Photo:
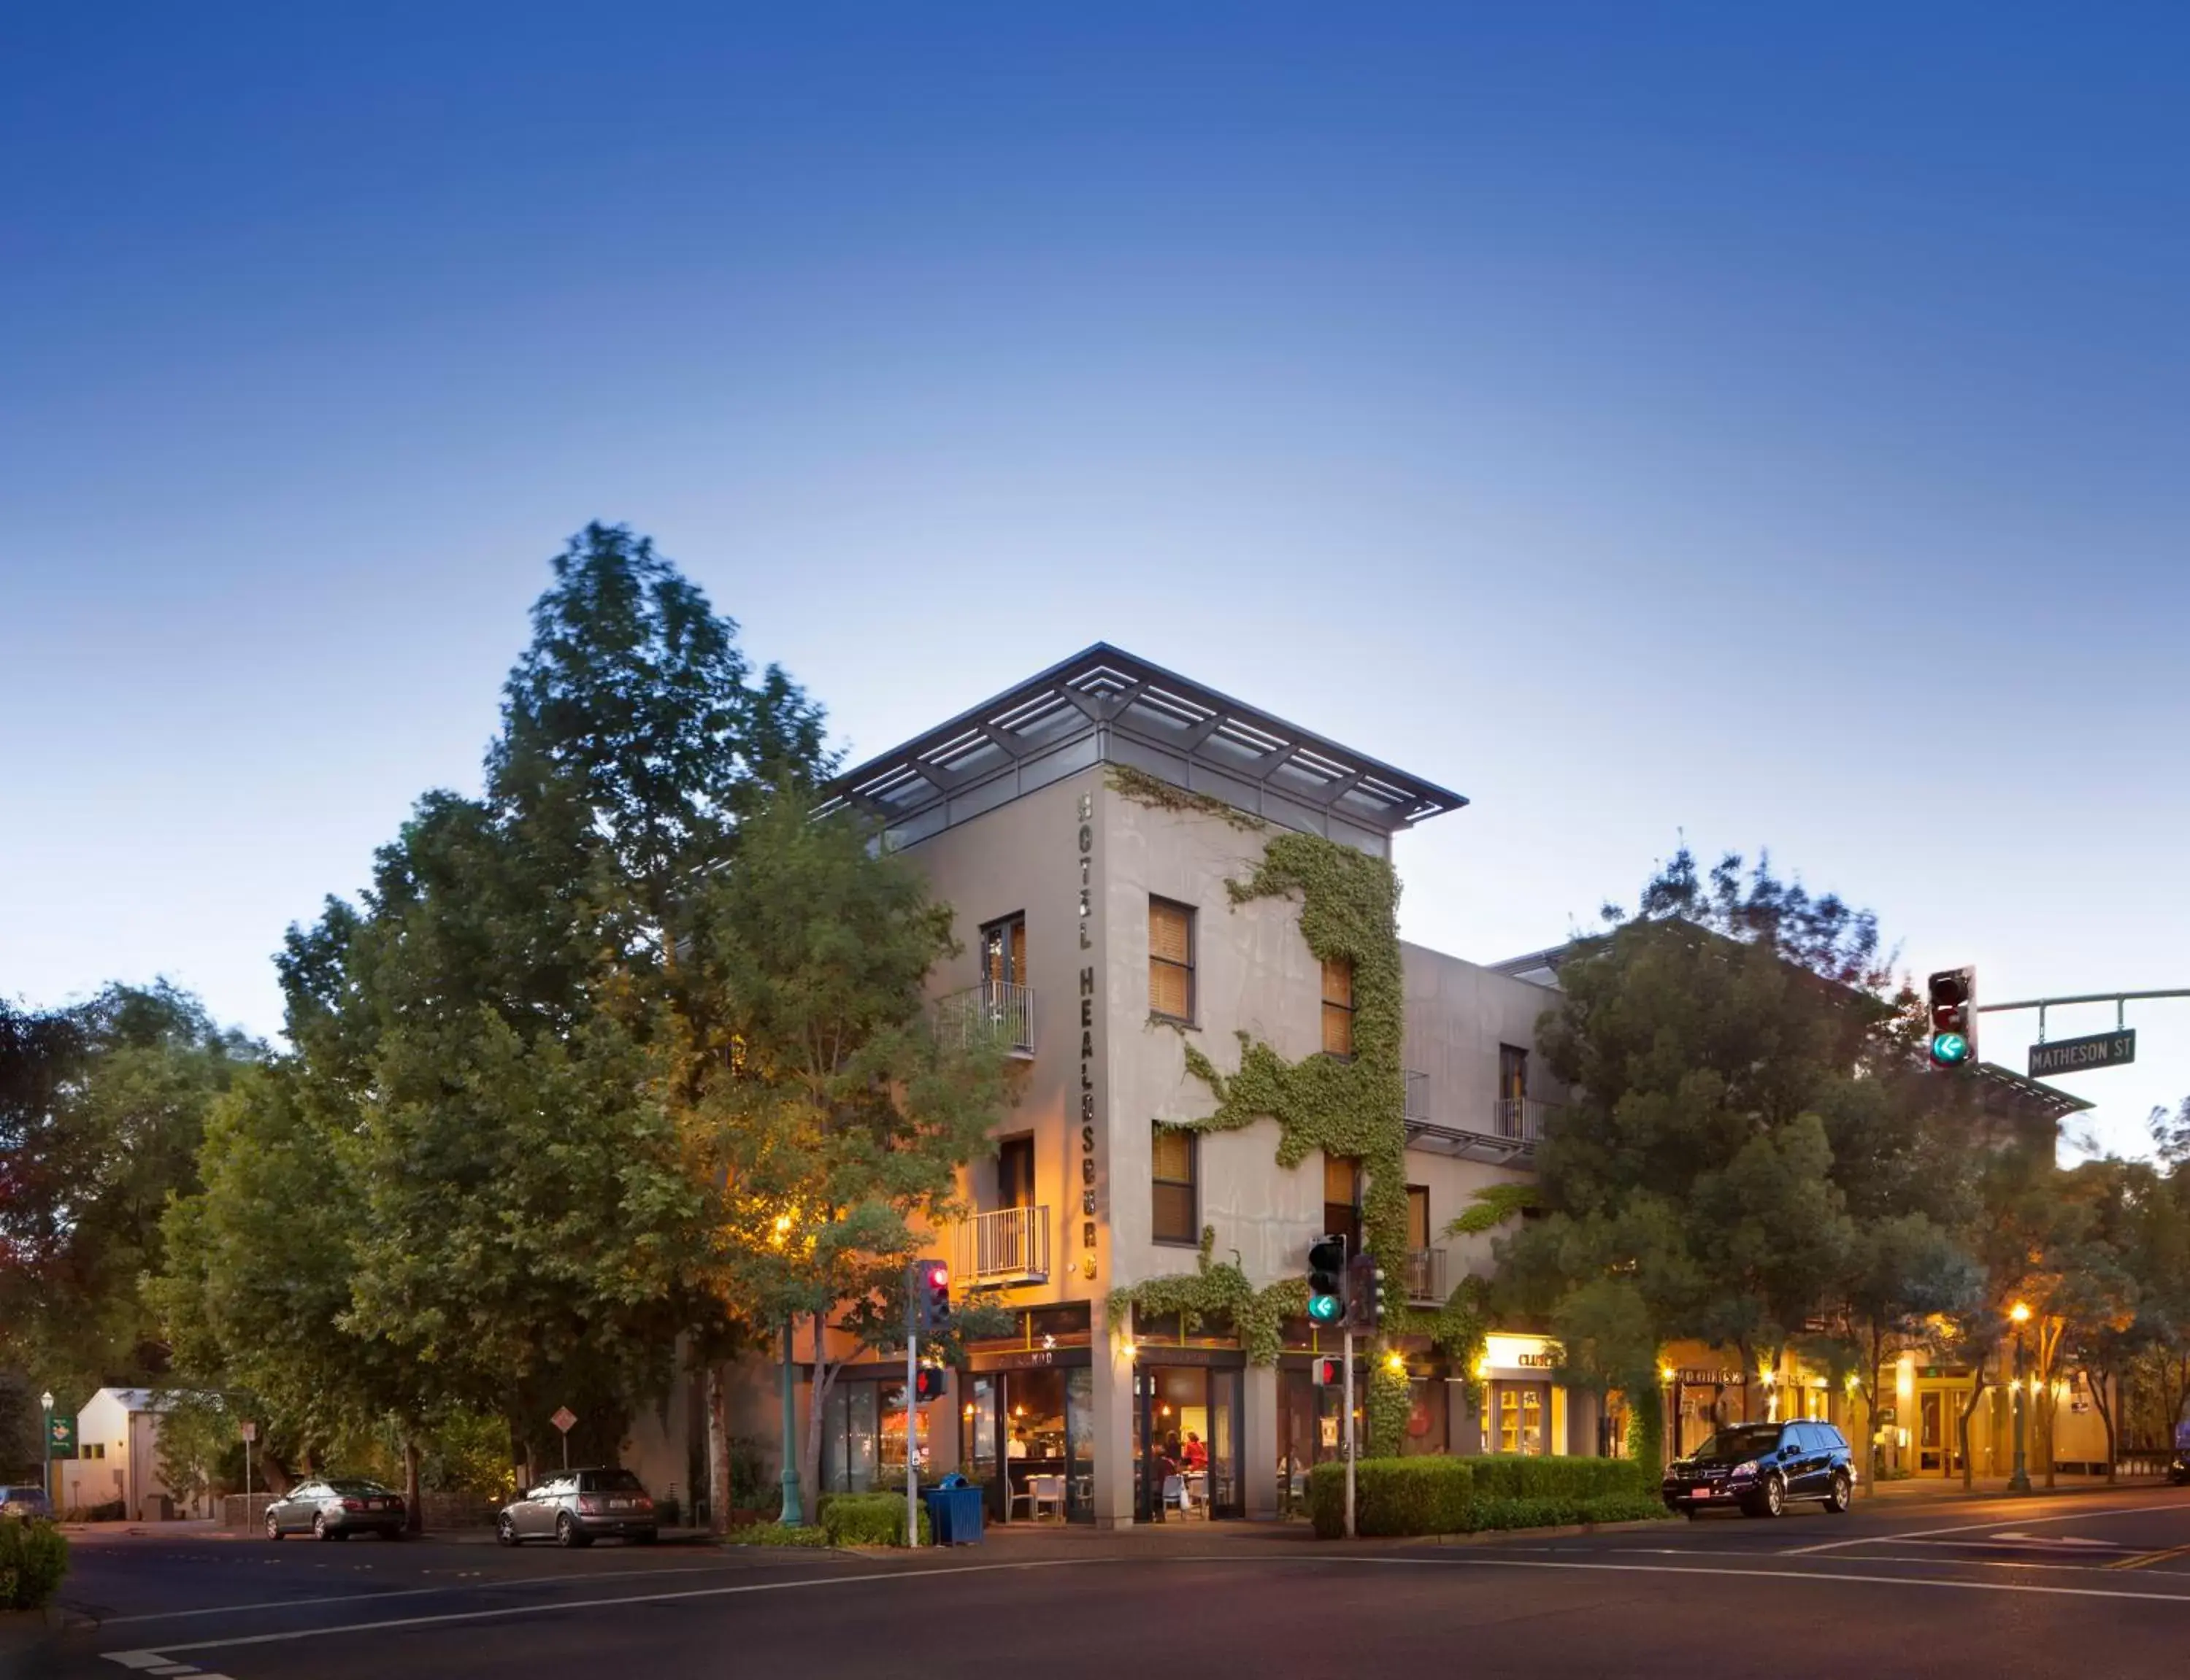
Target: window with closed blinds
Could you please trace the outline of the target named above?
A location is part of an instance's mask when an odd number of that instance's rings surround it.
[[[1361,1178],[1359,1162],[1354,1158],[1326,1154],[1325,1162],[1324,1229],[1326,1234],[1342,1235],[1347,1238],[1349,1254],[1360,1253],[1361,1224],[1359,1209]]]
[[[1353,1052],[1353,970],[1350,959],[1328,959],[1322,963],[1322,1046],[1325,1054],[1350,1058]]]
[[[1189,1022],[1194,1019],[1194,914],[1190,908],[1152,897],[1149,903],[1149,1008],[1153,1015]]]
[[[1196,1175],[1196,1139],[1194,1133],[1157,1122],[1154,1124],[1152,1145],[1152,1237],[1158,1242],[1199,1245]]]

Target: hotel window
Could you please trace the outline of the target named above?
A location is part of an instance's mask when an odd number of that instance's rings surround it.
[[[1000,1142],[997,1159],[998,1207],[1004,1209],[1023,1208],[1034,1205],[1035,1142],[1031,1134],[1005,1139]]]
[[[1498,1096],[1501,1101],[1521,1101],[1527,1098],[1527,1083],[1528,1053],[1526,1049],[1502,1044],[1500,1048],[1500,1061]]]
[[[1027,983],[1026,929],[1024,914],[1018,914],[984,926],[981,937],[982,979],[985,982]]]
[[[1326,1154],[1325,1160],[1324,1232],[1347,1236],[1349,1255],[1360,1252],[1361,1225],[1359,1208],[1361,1179],[1359,1162],[1353,1158]]]
[[[1153,1127],[1152,1162],[1152,1237],[1157,1242],[1194,1246],[1199,1244],[1196,1136],[1193,1132],[1157,1121]]]
[[[1409,1247],[1415,1250],[1427,1250],[1431,1246],[1429,1192],[1427,1186],[1410,1185],[1407,1188],[1409,1202]]]
[[[1194,911],[1187,907],[1152,897],[1149,902],[1149,1005],[1152,1015],[1189,1023],[1194,1019]]]
[[[1322,964],[1322,1049],[1326,1055],[1348,1059],[1353,1055],[1353,967],[1350,959],[1325,959]]]

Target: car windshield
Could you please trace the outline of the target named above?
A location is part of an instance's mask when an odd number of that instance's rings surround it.
[[[635,1474],[627,1469],[619,1468],[590,1472],[584,1479],[583,1487],[591,1491],[644,1492],[644,1485]]]
[[[1779,1425],[1762,1425],[1721,1429],[1694,1455],[1697,1462],[1744,1462],[1771,1451],[1779,1444],[1780,1429]]]
[[[329,1480],[326,1485],[334,1493],[343,1495],[380,1495],[390,1491],[380,1484],[365,1479],[346,1479]]]

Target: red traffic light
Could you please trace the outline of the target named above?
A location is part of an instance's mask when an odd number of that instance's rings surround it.
[[[939,1399],[945,1392],[945,1373],[940,1369],[932,1366],[922,1366],[916,1372],[915,1394],[917,1400],[924,1402]]]
[[[1321,1387],[1342,1386],[1344,1379],[1342,1361],[1337,1357],[1319,1357],[1311,1360],[1311,1370],[1313,1386]]]

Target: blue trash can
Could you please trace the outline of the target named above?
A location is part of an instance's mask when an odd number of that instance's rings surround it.
[[[983,1541],[982,1489],[959,1474],[952,1474],[922,1494],[934,1541],[939,1546],[977,1545]]]

